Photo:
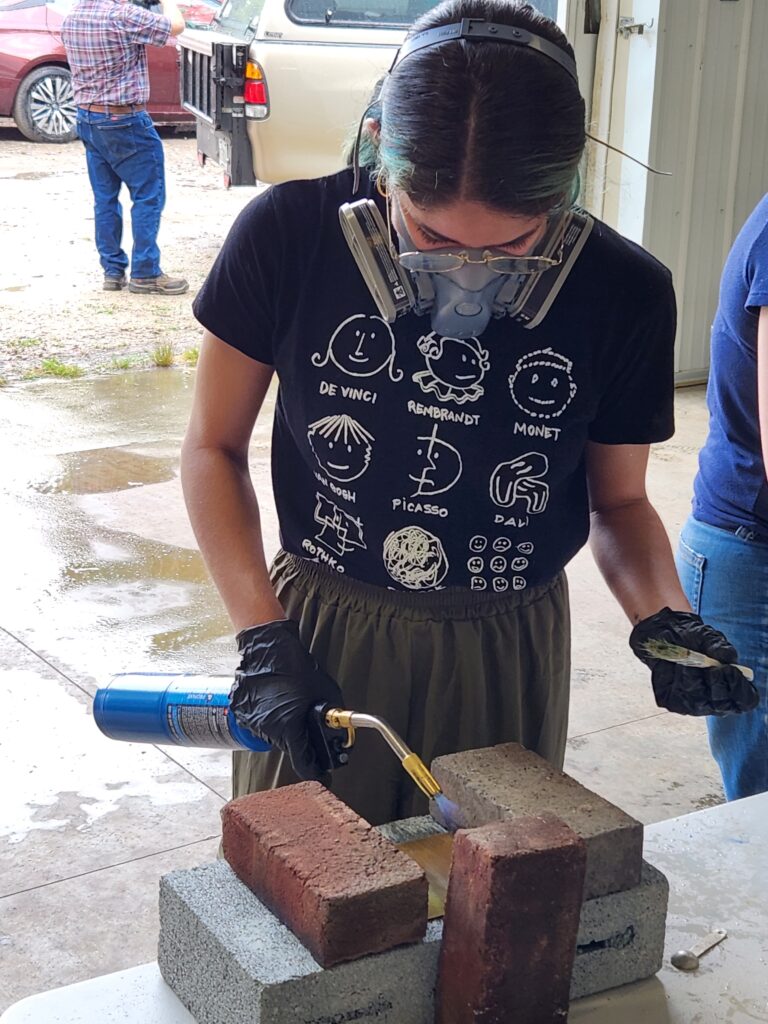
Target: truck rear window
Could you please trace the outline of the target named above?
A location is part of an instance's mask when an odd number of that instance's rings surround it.
[[[218,27],[235,35],[245,35],[252,36],[263,8],[265,0],[224,0],[221,10],[216,20]]]
[[[301,24],[328,24],[333,26],[399,28],[404,28],[410,25],[415,19],[435,5],[436,0],[287,0],[285,7],[287,15],[294,21]]]
[[[422,14],[436,5],[437,0],[286,0],[285,9],[289,19],[301,24],[328,24],[336,26],[398,28],[406,28]],[[553,20],[557,18],[558,0],[531,0],[532,6]]]

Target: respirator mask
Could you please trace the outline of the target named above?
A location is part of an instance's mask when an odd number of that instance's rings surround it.
[[[390,228],[371,199],[341,205],[339,215],[345,238],[383,319],[390,323],[406,313],[431,314],[431,329],[440,335],[458,338],[477,337],[484,331],[491,317],[510,316],[530,329],[541,323],[567,278],[592,229],[594,221],[587,213],[571,209],[551,219],[534,255],[512,256],[498,248],[473,249],[459,246],[443,249],[417,250],[400,215],[397,226],[399,252],[395,249]]]
[[[443,336],[465,338],[480,335],[492,317],[510,316],[530,329],[538,325],[548,312],[593,228],[593,219],[583,211],[572,209],[551,218],[535,254],[519,257],[494,248],[475,249],[459,246],[443,249],[418,250],[410,237],[401,212],[395,209],[398,246],[394,244],[389,223],[390,207],[387,199],[387,225],[374,201],[367,199],[341,205],[339,215],[343,233],[382,318],[391,323],[405,313],[430,314],[432,330]],[[529,47],[559,64],[576,80],[575,64],[569,56],[552,42],[523,29],[476,19],[464,19],[458,23],[420,32],[408,39],[395,56],[389,74],[412,52],[456,39],[491,40]],[[355,193],[360,185],[359,148],[365,113],[361,120],[353,156]],[[386,85],[379,98],[383,101]]]

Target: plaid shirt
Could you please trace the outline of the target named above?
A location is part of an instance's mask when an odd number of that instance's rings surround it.
[[[168,41],[171,31],[171,20],[165,16],[152,13],[125,0],[80,0],[63,21],[62,36],[71,71],[75,102],[79,107],[90,104],[113,105],[145,104],[149,98],[150,88],[145,44],[161,46]]]

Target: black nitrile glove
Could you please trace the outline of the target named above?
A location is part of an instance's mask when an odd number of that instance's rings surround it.
[[[736,650],[721,632],[703,622],[700,616],[693,613],[674,611],[667,607],[637,624],[630,634],[629,643],[636,656],[651,668],[654,694],[658,706],[680,714],[700,716],[707,715],[721,716],[755,709],[759,701],[758,690],[734,665],[738,657]],[[705,654],[723,663],[722,667],[690,667],[651,657],[642,646],[649,640],[664,641]]]
[[[300,642],[298,624],[292,620],[278,620],[242,630],[236,637],[241,658],[230,695],[230,706],[238,724],[289,755],[295,773],[305,781],[319,778],[321,771],[309,734],[309,721],[312,710],[317,704],[331,704],[335,707],[343,707],[343,696],[336,682],[321,670],[313,657]]]

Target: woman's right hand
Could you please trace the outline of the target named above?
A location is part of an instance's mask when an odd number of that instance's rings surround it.
[[[320,668],[312,655],[301,643],[297,622],[283,619],[250,627],[239,632],[236,637],[241,660],[235,674],[235,682],[230,693],[230,706],[238,724],[258,737],[288,754],[295,773],[303,780],[317,779],[322,772],[309,734],[310,716],[317,704],[330,704],[336,707],[344,707],[343,696],[337,683]]]

